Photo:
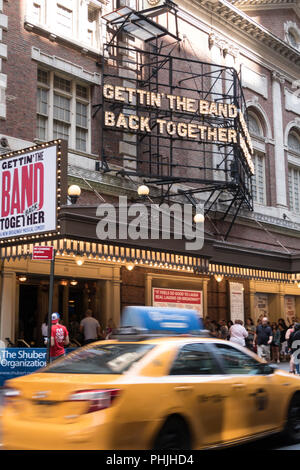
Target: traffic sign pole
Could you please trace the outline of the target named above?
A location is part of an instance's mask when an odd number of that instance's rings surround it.
[[[54,279],[55,257],[56,251],[57,250],[53,249],[53,256],[51,262],[50,276],[49,293],[48,317],[48,326],[47,347],[47,355],[46,359],[48,365],[50,362],[50,356],[51,338],[52,316],[53,293]]]

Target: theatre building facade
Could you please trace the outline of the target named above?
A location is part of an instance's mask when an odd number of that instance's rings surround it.
[[[55,271],[53,310],[61,313],[63,323],[71,330],[90,307],[104,330],[111,319],[118,326],[124,306],[130,305],[183,306],[197,309],[199,315],[217,320],[267,316],[272,322],[284,317],[287,322],[300,315],[300,4],[286,0],[250,1],[202,0],[167,2],[148,0],[31,0],[10,2],[0,0],[0,176],[1,180],[0,225],[1,278],[0,289],[0,339],[10,338],[14,342],[22,338],[28,343],[42,344],[41,326],[48,312],[50,261],[32,259],[33,246],[53,246],[55,250]],[[173,204],[191,207],[191,231],[200,234],[201,246],[192,247],[186,221],[176,224],[176,217],[171,210],[170,231],[163,227],[154,236],[132,237],[127,229],[139,212],[125,214],[124,203],[130,206],[138,204],[146,209],[139,233],[150,235],[155,219],[150,207],[164,204],[165,212]],[[108,211],[107,225],[115,222],[115,233],[108,237],[102,232],[105,206]]]

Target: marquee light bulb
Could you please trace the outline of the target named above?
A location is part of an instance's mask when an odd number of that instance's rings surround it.
[[[197,223],[203,223],[205,219],[203,214],[202,214],[199,213],[195,214],[194,218],[194,222]]]
[[[79,266],[82,266],[84,263],[84,259],[81,257],[77,257],[75,261],[77,262],[75,263]]]
[[[150,191],[148,186],[144,185],[140,185],[137,191],[139,196],[148,196]]]
[[[127,263],[126,266],[127,270],[132,271],[134,269],[135,265],[134,263]]]

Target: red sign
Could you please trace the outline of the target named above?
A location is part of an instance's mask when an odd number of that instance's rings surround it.
[[[156,288],[158,289],[154,289],[154,302],[182,303],[187,304],[201,304],[201,292],[199,291],[173,290],[175,289],[162,289]]]
[[[174,307],[179,308],[192,309],[197,310],[200,316],[203,317],[203,295],[202,291],[196,291],[175,289],[159,288],[153,288],[153,306],[159,307],[174,308]]]
[[[33,248],[33,252],[32,259],[35,260],[52,260],[53,258],[53,247],[36,246]]]

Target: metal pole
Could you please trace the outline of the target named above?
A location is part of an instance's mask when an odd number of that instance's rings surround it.
[[[51,338],[52,316],[53,293],[54,280],[54,276],[55,260],[56,251],[57,250],[53,249],[53,257],[51,261],[50,277],[49,292],[48,316],[48,327],[47,348],[47,357],[46,361],[48,365],[50,362],[50,356]]]

